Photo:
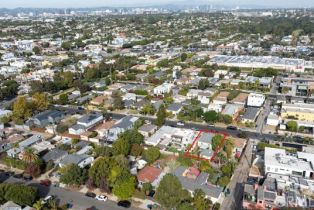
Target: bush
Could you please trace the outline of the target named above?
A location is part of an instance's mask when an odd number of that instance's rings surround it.
[[[144,150],[143,154],[143,158],[149,163],[153,163],[155,161],[160,157],[160,153],[159,148],[155,147],[150,147],[152,148],[148,148],[147,150]]]

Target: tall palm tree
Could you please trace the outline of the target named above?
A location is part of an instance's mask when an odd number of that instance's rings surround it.
[[[33,149],[29,148],[28,148],[24,150],[22,154],[22,160],[26,162],[27,163],[33,163],[37,161],[38,160],[38,156],[34,153]]]

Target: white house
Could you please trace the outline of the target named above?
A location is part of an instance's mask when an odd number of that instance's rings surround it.
[[[265,162],[265,174],[270,173],[275,173],[285,175],[295,175],[300,176],[304,178],[309,178],[313,179],[314,177],[314,154],[302,152],[297,152],[297,155],[293,155],[288,153],[283,149],[273,148],[266,147],[265,150],[264,156]]]
[[[100,113],[99,113],[93,112],[95,113],[91,113],[84,116],[77,121],[77,124],[79,125],[86,126],[84,127],[88,128],[92,127],[103,120],[103,115]]]
[[[247,106],[258,107],[264,106],[263,105],[265,101],[265,96],[263,94],[251,93],[250,93],[247,100]]]
[[[61,159],[61,160],[59,164],[60,167],[63,167],[70,164],[75,164],[79,166],[81,168],[85,168],[87,166],[92,164],[94,160],[94,157],[86,155],[72,154],[70,154]]]
[[[172,84],[167,83],[163,83],[163,84],[156,87],[155,87],[153,91],[154,95],[162,95],[166,93],[170,93],[174,85]]]

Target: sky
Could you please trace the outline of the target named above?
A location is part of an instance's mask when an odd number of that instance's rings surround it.
[[[85,7],[118,6],[127,6],[125,7],[134,6],[146,6],[167,4],[171,4],[190,5],[192,1],[194,4],[207,4],[232,5],[239,6],[246,5],[250,5],[266,7],[314,7],[314,0],[0,0],[0,8],[14,8],[18,7],[37,8],[70,8]]]

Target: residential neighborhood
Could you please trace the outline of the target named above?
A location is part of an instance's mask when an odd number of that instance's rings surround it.
[[[175,210],[280,209],[314,209],[314,10],[310,8],[291,8],[273,7],[253,8],[211,5],[160,5],[121,7],[106,5],[102,7],[79,7],[80,4],[62,8],[63,3],[50,8],[30,7],[2,8],[0,3],[0,210],[22,210],[71,209],[80,210],[125,209]]]

